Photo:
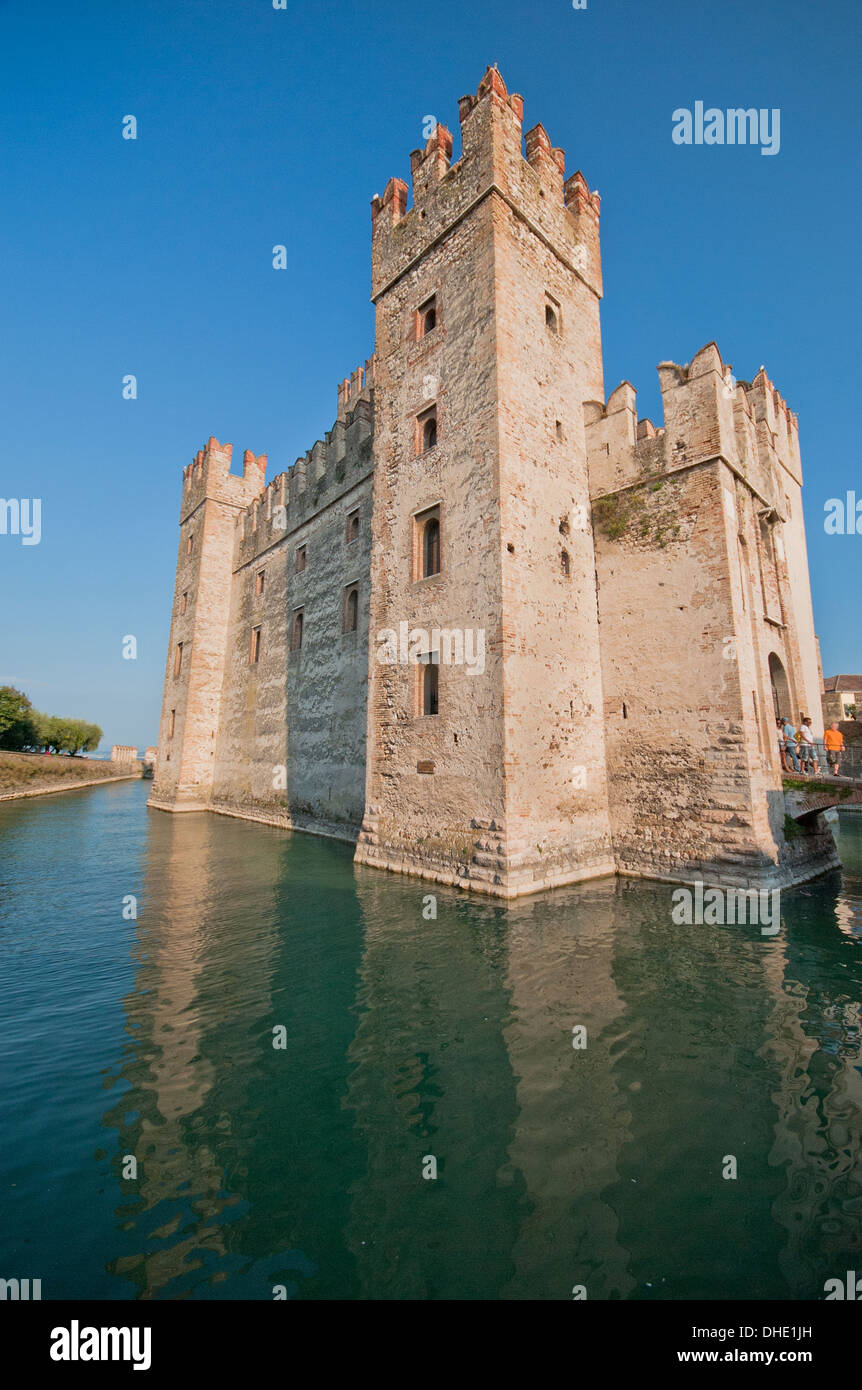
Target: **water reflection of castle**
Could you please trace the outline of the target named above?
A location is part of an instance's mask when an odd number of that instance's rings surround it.
[[[270,1297],[277,1282],[294,1295],[324,1298],[566,1298],[583,1283],[590,1298],[815,1296],[834,1263],[859,1246],[859,1183],[852,1116],[860,1101],[858,1014],[811,947],[807,902],[817,906],[817,947],[824,947],[823,910],[853,911],[830,881],[794,896],[777,939],[747,938],[745,930],[693,928],[697,941],[668,924],[663,887],[607,881],[503,906],[439,889],[437,921],[421,917],[422,894],[411,881],[355,869],[342,849],[209,816],[151,817],[148,877],[139,915],[140,972],[127,1002],[129,1042],[121,1071],[130,1088],[104,1119],[120,1130],[118,1151],[139,1157],[139,1179],[116,1214],[131,1252],[114,1266],[145,1297]],[[721,1159],[729,1152],[739,1157],[739,1181],[721,1180]],[[275,1024],[287,1027],[287,1049],[276,1053],[270,1038]],[[436,1183],[420,1176],[427,1153],[439,1159]],[[587,1050],[571,1047],[575,1024],[588,1028]],[[854,943],[836,932],[829,949],[853,951]]]

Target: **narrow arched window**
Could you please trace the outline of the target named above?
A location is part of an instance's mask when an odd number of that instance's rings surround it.
[[[423,450],[426,451],[436,446],[437,440],[437,425],[436,416],[432,415],[424,422],[423,429]]]
[[[300,650],[302,646],[304,621],[303,611],[299,610],[294,615],[291,631],[291,650],[296,651]]]
[[[358,604],[359,598],[358,585],[354,584],[345,589],[343,617],[343,633],[349,633],[356,632],[358,628]]]
[[[441,572],[441,550],[440,505],[438,504],[413,515],[411,524],[412,580],[415,583],[437,575]]]
[[[416,318],[416,340],[420,340],[437,327],[437,309],[436,296],[432,296],[421,305],[417,311]]]
[[[545,320],[547,328],[553,333],[556,333],[558,329],[558,322],[557,315],[554,308],[550,303],[546,303],[545,308]]]
[[[440,573],[440,520],[433,516],[425,525],[423,539],[423,577],[428,577]]]

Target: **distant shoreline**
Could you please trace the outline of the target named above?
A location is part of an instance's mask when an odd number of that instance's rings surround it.
[[[143,765],[139,760],[127,763],[109,763],[104,761],[39,754],[25,754],[0,750],[0,803],[51,794],[126,780],[141,780]]]

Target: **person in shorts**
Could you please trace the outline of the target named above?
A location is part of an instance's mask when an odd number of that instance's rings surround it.
[[[802,772],[811,774],[815,768],[815,739],[808,714],[803,715],[797,731],[797,757],[802,764]]]
[[[824,736],[824,743],[826,750],[827,762],[832,771],[833,775],[839,775],[840,769],[840,764],[844,749],[844,740],[843,735],[840,731],[837,723],[831,723]]]
[[[782,731],[784,742],[784,750],[787,758],[792,764],[793,770],[799,773],[800,767],[796,749],[796,730],[788,717],[784,722]]]
[[[817,763],[815,742],[810,717],[803,717],[798,736],[798,751],[804,771],[812,773],[820,771]]]

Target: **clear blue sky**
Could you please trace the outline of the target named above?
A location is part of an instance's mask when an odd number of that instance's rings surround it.
[[[42,541],[34,547],[0,535],[0,681],[21,685],[39,709],[96,720],[109,743],[156,740],[174,574],[181,470],[210,434],[270,456],[270,477],[288,466],[333,423],[337,383],[373,350],[369,298],[370,197],[394,174],[409,180],[409,155],[429,114],[457,130],[457,98],[475,90],[488,62],[525,98],[525,129],[539,120],[602,196],[605,390],[628,377],[639,391],[639,414],[661,419],[655,364],[666,358],[684,362],[712,338],[741,378],[765,367],[800,418],[815,615],[827,674],[862,669],[858,611],[862,535],[826,536],[823,501],[862,488],[857,438],[860,380],[859,4],[852,0],[822,6],[795,0],[728,0],[706,6],[675,0],[590,0],[584,12],[564,0],[338,4],[293,0],[280,12],[268,0],[0,1],[0,272],[2,276],[0,496],[43,498]],[[676,146],[670,113],[699,100],[717,107],[781,108],[781,149],[771,158],[752,148]],[[290,270],[272,270],[271,247],[288,246]],[[122,377],[138,377],[138,400],[122,400]],[[126,114],[138,118],[138,140],[120,138]],[[121,658],[125,634],[138,638],[138,660]]]

